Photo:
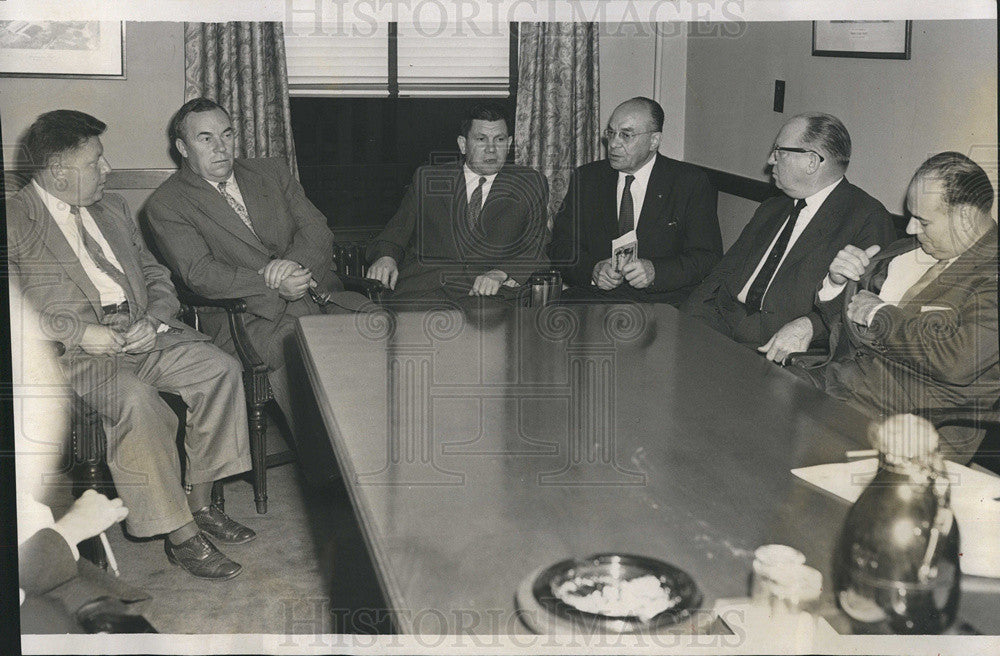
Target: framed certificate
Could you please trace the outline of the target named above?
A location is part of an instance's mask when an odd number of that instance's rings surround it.
[[[817,56],[888,59],[910,59],[911,21],[875,20],[871,21],[855,20],[835,20],[833,21],[814,21],[812,35],[812,55]]]
[[[39,21],[5,20],[0,22],[0,76],[43,77],[125,78],[125,22],[107,21]]]

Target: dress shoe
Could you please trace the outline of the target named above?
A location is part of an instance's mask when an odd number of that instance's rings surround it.
[[[171,563],[179,565],[195,577],[205,579],[222,581],[230,579],[238,575],[242,570],[242,566],[230,559],[218,550],[203,534],[200,533],[178,545],[173,545],[167,537],[164,542],[164,546],[166,554]]]
[[[201,531],[220,542],[228,544],[242,544],[253,540],[257,536],[254,531],[232,519],[216,506],[210,504],[193,513],[194,520]]]

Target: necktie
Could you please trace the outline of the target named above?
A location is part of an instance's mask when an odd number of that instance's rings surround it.
[[[100,271],[106,274],[117,284],[121,287],[123,292],[129,287],[126,275],[109,260],[101,246],[87,230],[83,224],[79,207],[71,206],[70,211],[86,251]]]
[[[218,183],[218,190],[227,202],[254,236],[259,238],[251,223],[250,218],[246,209],[233,195],[228,192],[226,181]]]
[[[630,188],[635,179],[634,175],[627,175],[626,177],[619,210],[619,220],[620,236],[634,229],[634,205],[631,193]]]
[[[807,205],[804,199],[798,199],[795,204],[775,244],[768,254],[762,267],[747,293],[746,304],[751,311],[755,312],[760,310],[765,293],[770,282],[777,270],[778,266],[784,255],[796,222],[802,209]]]
[[[468,206],[467,213],[467,217],[470,229],[475,230],[478,226],[483,204],[483,191],[486,180],[486,177],[480,177],[478,185],[471,195]]]
[[[898,305],[903,305],[910,302],[941,274],[948,264],[946,260],[939,260],[933,265],[908,289],[904,292],[899,301]]]

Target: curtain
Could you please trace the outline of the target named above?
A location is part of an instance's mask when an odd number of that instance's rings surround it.
[[[201,96],[214,100],[229,111],[234,124],[237,157],[285,157],[294,176],[298,174],[291,128],[285,50],[282,23],[260,22],[230,22],[226,23],[185,23],[185,101]]]
[[[578,166],[596,160],[600,154],[598,25],[594,23],[519,23],[519,72],[515,128],[515,162],[540,170],[547,177],[550,188],[549,222],[563,201],[571,173]]]

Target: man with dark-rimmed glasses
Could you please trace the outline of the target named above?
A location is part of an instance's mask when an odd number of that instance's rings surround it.
[[[826,265],[845,244],[886,245],[894,239],[892,219],[882,203],[848,182],[844,176],[851,157],[851,138],[840,119],[820,112],[794,116],[781,128],[766,158],[776,187],[783,193],[763,201],[732,247],[681,308],[736,341],[760,351],[771,360],[782,362],[789,353],[806,350],[811,341],[827,337],[823,322],[813,308],[813,295],[826,273]]]

